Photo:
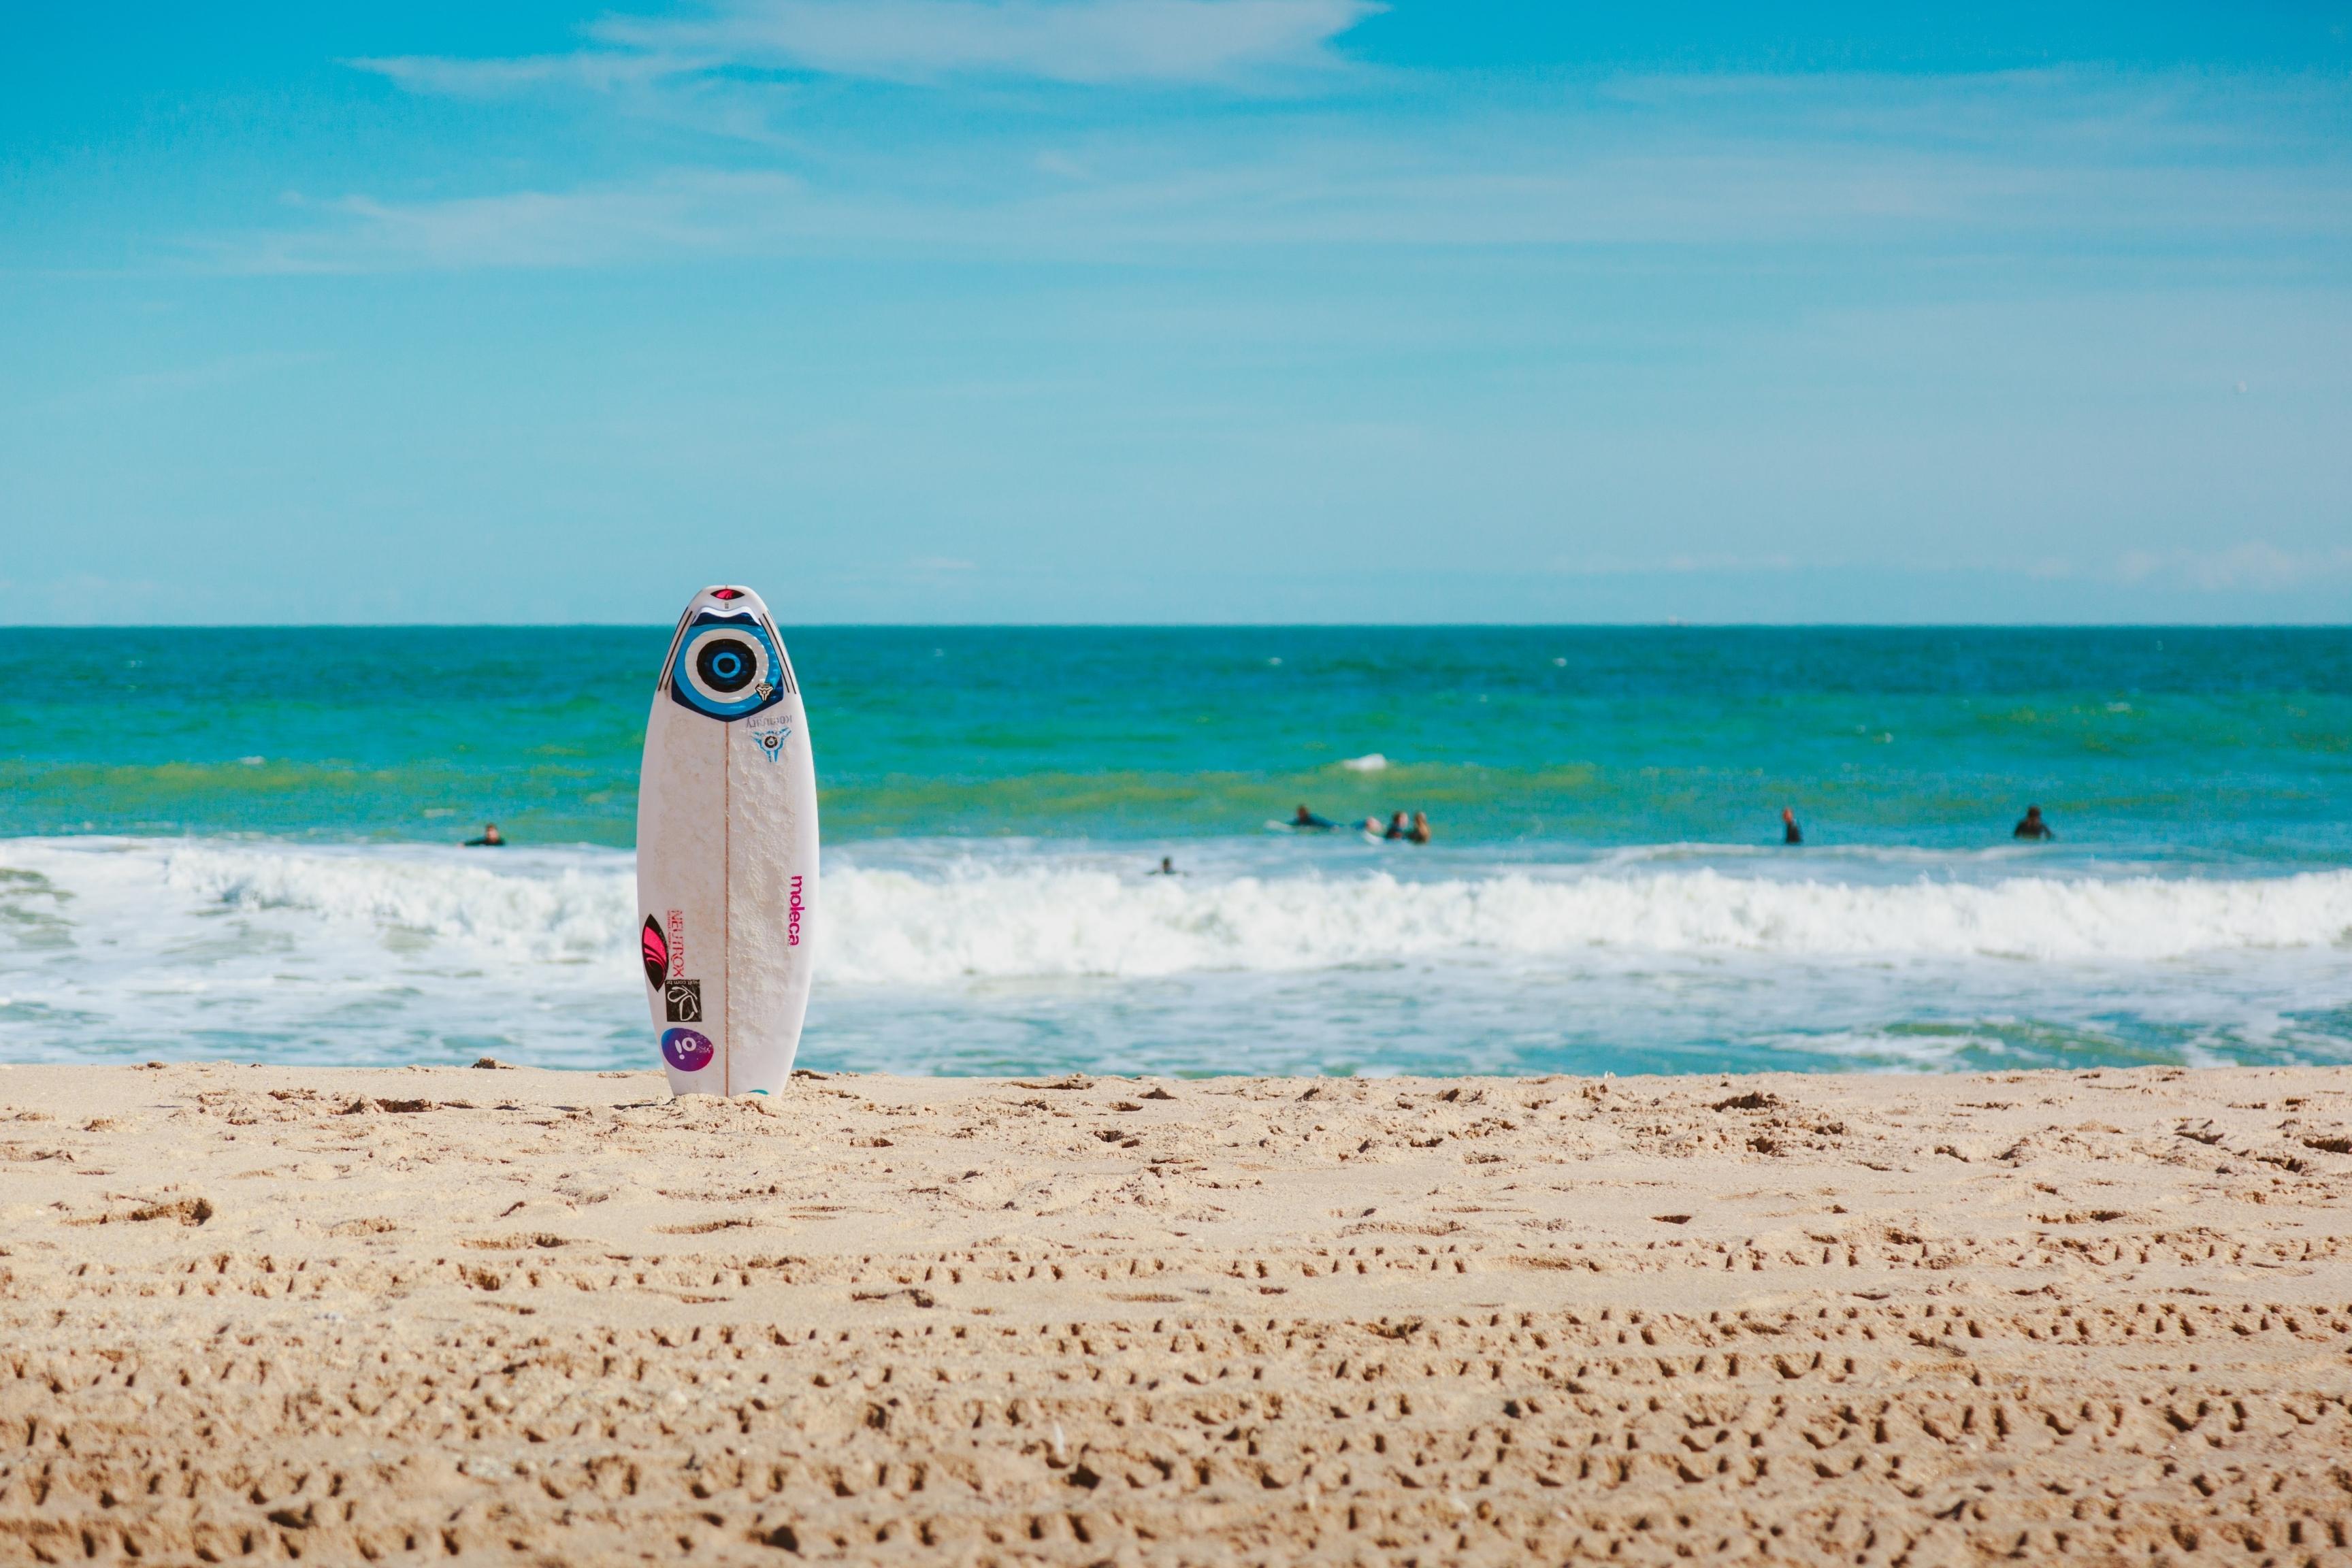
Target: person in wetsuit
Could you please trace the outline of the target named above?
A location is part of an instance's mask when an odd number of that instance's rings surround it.
[[[1394,813],[1382,837],[1389,841],[1402,840],[1408,837],[1408,826],[1406,814],[1401,810]]]
[[[2054,840],[2055,834],[2043,818],[2039,805],[2030,805],[2023,817],[2015,825],[2012,833],[2013,838],[2030,840]]]
[[[1307,805],[1301,803],[1297,806],[1290,826],[1296,830],[1328,831],[1334,827],[1334,823],[1312,813]]]
[[[1792,808],[1784,807],[1781,816],[1784,835],[1783,843],[1790,846],[1800,846],[1804,842],[1801,830],[1793,814]]]
[[[1412,826],[1405,836],[1408,841],[1416,845],[1427,845],[1431,840],[1431,831],[1425,812],[1416,811],[1412,814]]]
[[[481,836],[466,841],[466,847],[503,847],[506,841],[495,823],[488,823]]]

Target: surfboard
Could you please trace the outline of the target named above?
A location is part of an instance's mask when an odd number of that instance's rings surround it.
[[[637,820],[637,942],[660,1055],[672,1093],[775,1093],[789,1081],[809,997],[817,903],[819,843],[816,787],[806,714],[784,644],[764,603],[747,587],[718,584],[696,595],[681,616],[656,682],[644,747]]]

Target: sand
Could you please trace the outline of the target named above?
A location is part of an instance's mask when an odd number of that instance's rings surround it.
[[[804,1077],[777,1102],[666,1101],[658,1077],[497,1069],[321,1070],[194,1066],[0,1069],[0,1561],[47,1561],[1216,1563],[1853,1562],[2346,1563],[2352,1521],[2352,1070],[2119,1071],[1945,1078],[995,1082]]]

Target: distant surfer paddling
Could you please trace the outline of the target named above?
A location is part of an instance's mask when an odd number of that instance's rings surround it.
[[[1337,825],[1311,812],[1307,805],[1303,803],[1297,805],[1290,826],[1296,830],[1317,831],[1330,831]]]
[[[2014,838],[2023,840],[2054,840],[2056,836],[2043,818],[2039,805],[2029,805],[2023,816],[2015,826],[2011,833]]]
[[[481,836],[465,841],[467,847],[503,847],[506,842],[496,823],[487,823]]]
[[[1399,809],[1384,825],[1377,816],[1367,816],[1360,826],[1364,837],[1372,843],[1395,842],[1426,845],[1432,841],[1432,831],[1426,812],[1415,811],[1409,815]]]

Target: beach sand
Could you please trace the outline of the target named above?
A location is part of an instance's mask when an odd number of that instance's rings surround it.
[[[628,1562],[1336,1563],[2126,1561],[2305,1563],[2352,1560],[2352,1069],[2139,1070],[1988,1076],[988,1082],[808,1076],[775,1102],[667,1101],[658,1076],[482,1069],[335,1070],[188,1065],[0,1070],[0,1561]]]

